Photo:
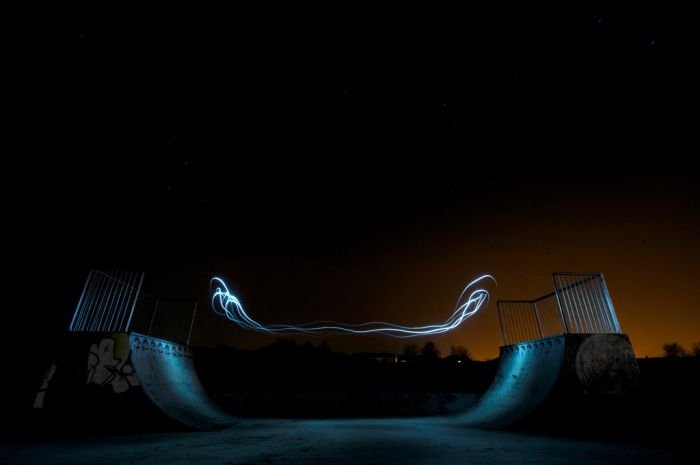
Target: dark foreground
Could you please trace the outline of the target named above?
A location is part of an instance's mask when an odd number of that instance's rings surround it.
[[[697,450],[687,445],[650,445],[633,441],[615,442],[519,432],[487,431],[461,427],[449,418],[423,418],[417,419],[273,420],[244,420],[227,430],[216,432],[179,432],[92,436],[24,441],[18,438],[10,444],[0,444],[0,464],[46,464],[69,463],[97,465],[102,464],[256,464],[279,463],[323,463],[364,465],[378,463],[425,464],[457,464],[461,463],[492,464],[562,463],[571,464],[662,464],[695,462]]]

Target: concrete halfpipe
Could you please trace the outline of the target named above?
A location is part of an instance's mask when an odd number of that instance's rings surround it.
[[[554,292],[530,301],[498,301],[498,315],[506,345],[501,347],[499,367],[492,385],[471,408],[453,416],[463,424],[488,428],[506,427],[541,414],[580,409],[595,402],[605,404],[606,399],[615,399],[632,388],[638,377],[637,363],[627,336],[621,333],[602,273],[553,273]],[[199,429],[216,429],[236,423],[236,417],[228,414],[210,400],[197,376],[189,347],[164,339],[160,339],[133,331],[133,316],[139,299],[143,273],[114,272],[110,274],[92,270],[89,275],[70,326],[70,332],[58,361],[47,370],[33,407],[60,406],[66,415],[73,415],[81,405],[89,412],[102,410],[123,413],[109,416],[111,422],[134,413],[134,419],[145,415],[149,410],[162,417],[167,416],[186,426]],[[196,311],[196,303],[183,327],[182,340],[189,340]],[[158,311],[164,312],[167,302],[156,301],[150,315],[149,334]],[[227,299],[245,316],[237,299],[226,291]],[[472,306],[457,304],[463,318]],[[136,315],[148,316],[142,311]]]
[[[179,424],[195,429],[210,430],[229,426],[236,422],[236,418],[220,409],[207,395],[196,373],[190,349],[181,344],[136,333],[114,333],[69,333],[46,373],[34,402],[36,413],[44,412],[48,419],[54,418],[60,422],[62,418],[70,418],[73,425],[83,424],[86,428],[98,424],[102,427],[131,430],[135,428],[171,428],[173,418]]]
[[[490,427],[499,427],[509,425],[524,418],[545,400],[552,390],[557,381],[564,363],[566,342],[564,335],[541,340],[501,347],[499,367],[492,385],[473,407],[461,415],[461,420],[470,425]]]
[[[39,407],[61,405],[66,415],[74,415],[76,405],[87,406],[91,413],[105,412],[112,424],[117,417],[130,417],[147,421],[163,414],[190,428],[209,430],[226,427],[236,423],[236,417],[225,412],[208,397],[195,370],[191,350],[183,345],[137,333],[117,333],[109,335],[72,335],[60,362],[53,366],[50,372],[54,378],[46,380]],[[485,428],[504,428],[528,419],[554,412],[568,411],[585,401],[614,398],[628,391],[636,383],[638,368],[630,343],[625,335],[609,334],[575,334],[549,337],[501,347],[500,362],[493,384],[471,408],[451,416],[456,423]]]
[[[456,417],[461,421],[472,426],[491,428],[507,427],[538,414],[566,411],[570,412],[584,403],[615,399],[627,393],[635,387],[639,374],[637,362],[627,336],[622,334],[566,334],[529,341],[502,347],[500,351],[500,363],[493,383],[475,405]]]
[[[195,370],[190,349],[170,341],[155,338],[132,332],[129,336],[131,349],[131,360],[140,386],[151,401],[160,409],[169,416],[183,424],[194,428],[207,430],[225,427],[234,424],[236,418],[224,412],[210,400],[200,382]]]

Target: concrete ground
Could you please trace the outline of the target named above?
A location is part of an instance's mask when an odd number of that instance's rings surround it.
[[[57,440],[46,439],[0,444],[0,464],[140,464],[228,464],[309,463],[366,465],[391,463],[410,464],[562,464],[655,464],[692,463],[695,450],[672,447],[667,448],[556,437],[518,432],[488,431],[465,428],[444,418],[387,419],[297,420],[245,420],[226,430],[215,432],[176,432],[109,435]]]

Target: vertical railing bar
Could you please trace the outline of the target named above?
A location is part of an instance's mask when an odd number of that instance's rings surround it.
[[[608,332],[606,327],[606,323],[604,314],[600,310],[595,294],[597,285],[597,279],[588,283],[588,295],[592,305],[595,310],[596,319],[598,327],[598,332],[602,334]]]
[[[570,310],[574,317],[576,333],[581,333],[581,317],[579,313],[569,281],[567,276],[562,276],[562,281],[567,289],[567,293],[568,301],[570,305]]]
[[[83,326],[86,316],[86,314],[90,307],[92,295],[93,295],[94,281],[92,278],[93,274],[91,269],[88,278],[90,281],[90,285],[86,289],[86,293],[85,298],[82,303],[83,305],[83,309],[76,319],[75,325],[78,331],[83,331]]]
[[[522,309],[522,304],[518,303],[517,306],[517,315],[519,323],[519,331],[517,343],[519,343],[526,339],[526,322],[524,321]]]
[[[507,340],[503,322],[503,319],[501,313],[501,302],[497,302],[497,312],[499,320],[500,328],[501,328],[502,336],[504,343],[504,345],[509,345]]]
[[[165,338],[168,323],[169,315],[169,303],[166,299],[161,302],[160,309],[161,309],[159,317],[156,321],[157,333],[157,337],[161,338]]]
[[[108,294],[104,302],[104,311],[100,319],[100,331],[105,332],[108,330],[106,322],[107,323],[111,315],[111,312],[114,311],[112,304],[113,303],[115,291],[119,283],[112,277],[110,277],[110,285]],[[116,273],[115,271],[111,271],[110,274]]]
[[[159,304],[160,300],[156,299],[155,305],[150,321],[148,328],[148,335],[151,336],[153,335],[152,330],[153,324],[155,319]]]
[[[606,282],[602,273],[600,273],[601,279],[605,297],[608,304],[610,314],[612,317],[616,333],[619,334],[621,331],[619,323],[617,319],[611,299],[608,291]]]
[[[134,282],[135,271],[125,270],[124,278],[125,296],[124,310],[115,316],[115,323],[114,325],[117,331],[122,332],[126,332],[124,329],[124,322],[126,315],[126,308],[132,305],[132,300],[134,292]]]
[[[102,279],[99,274],[95,274],[93,281],[92,290],[91,303],[87,310],[84,321],[83,326],[83,331],[91,331],[92,323],[92,315],[97,304],[100,296],[100,292],[102,285]]]
[[[127,293],[127,287],[122,283],[120,286],[121,289],[117,303],[119,311],[110,322],[110,327],[117,328],[116,323],[120,315],[125,307],[125,297]],[[126,278],[128,274],[127,270],[123,270],[120,275],[122,282]]]
[[[591,322],[590,318],[588,314],[588,310],[586,307],[586,303],[583,299],[583,297],[581,294],[581,285],[576,285],[576,291],[575,295],[577,304],[581,310],[583,317],[583,325],[585,330],[584,333],[592,333],[593,331],[591,327]],[[574,277],[570,279],[577,279]]]
[[[535,326],[536,328],[536,323],[533,315],[531,311],[532,309],[530,304],[523,304],[524,315],[525,315],[528,322],[528,331],[527,340],[532,340],[538,338],[534,336],[536,331]]]
[[[92,317],[95,308],[99,299],[101,286],[102,286],[102,277],[98,273],[94,274],[93,282],[91,285],[91,294],[89,304],[82,326],[84,331],[90,331],[90,327],[92,323]]]
[[[579,329],[578,333],[586,333],[588,328],[586,319],[585,312],[578,298],[577,291],[578,291],[574,285],[571,281],[576,279],[571,276],[567,276],[568,285],[571,291],[571,295],[574,307],[576,309]]]
[[[171,338],[173,321],[174,319],[174,307],[172,302],[168,302],[166,323],[165,328],[164,334],[164,338],[167,339]]]
[[[522,304],[518,304],[518,312],[519,326],[520,330],[519,331],[519,337],[517,342],[521,342],[526,339],[526,328],[527,324],[524,320],[524,316],[521,308]]]
[[[510,306],[507,316],[509,323],[509,343],[514,345],[517,341],[517,327],[516,312],[514,304],[513,306]]]
[[[581,286],[582,290],[581,291],[581,295],[588,311],[590,321],[591,325],[591,331],[594,335],[600,333],[598,326],[596,315],[593,308],[590,304],[588,293],[588,288],[589,282],[587,282]]]
[[[171,314],[169,332],[169,337],[171,340],[176,338],[178,325],[179,315],[177,305],[173,302],[171,305]]]
[[[89,272],[85,284],[74,313],[70,323],[69,328],[72,332],[74,329],[74,323],[76,320],[78,313],[80,309],[91,279],[92,273],[93,272]]]
[[[178,311],[177,305],[173,301],[170,304],[170,314],[168,330],[168,338],[172,340],[176,337],[177,333]]]
[[[187,347],[189,347],[194,323],[198,305],[198,304],[197,300],[194,305],[193,313],[192,316],[188,333],[186,344]]]
[[[581,285],[575,282],[576,285],[575,296],[577,303],[580,307],[583,317],[583,324],[585,328],[584,333],[593,333],[592,324],[589,313],[582,295],[581,290]],[[572,277],[572,279],[576,279],[578,277]]]
[[[94,306],[93,304],[93,311],[91,316],[90,331],[95,331],[96,329],[95,325],[96,321],[96,315],[101,311],[102,303],[105,293],[107,285],[105,284],[107,281],[103,274],[100,278],[100,285],[97,296],[96,301]]]
[[[105,319],[104,324],[105,329],[108,330],[112,327],[112,321],[114,317],[119,311],[118,300],[120,293],[121,289],[124,287],[120,285],[119,278],[124,271],[115,270],[111,273],[114,273],[113,280],[114,285],[110,301],[108,303],[110,310],[108,314],[108,318]]]
[[[161,309],[159,319],[157,320],[158,334],[157,332],[159,338],[166,338],[167,334],[167,329],[169,322],[169,313],[170,315],[169,302],[165,299],[161,304]]]
[[[564,304],[565,312],[566,317],[568,317],[570,332],[577,333],[576,327],[577,327],[575,316],[571,309],[570,297],[567,293],[568,291],[563,290],[564,283],[560,276],[557,276],[558,285],[562,288],[562,299]]]
[[[548,302],[548,323],[550,330],[550,335],[558,334],[564,332],[563,329],[564,327],[561,321],[561,318],[557,318],[559,312],[557,306],[556,300],[556,296]]]
[[[159,333],[161,338],[167,338],[169,330],[169,326],[171,321],[171,306],[169,301],[163,301],[163,311],[160,313],[166,317],[159,320]]]
[[[527,335],[526,340],[530,340],[534,339],[533,337],[535,330],[534,331],[535,324],[533,316],[531,312],[531,304],[522,304],[523,308],[523,314],[527,322]]]
[[[501,305],[499,301],[497,304],[497,311],[499,319],[499,324],[500,322],[502,335],[504,341],[504,345],[509,345],[508,340],[506,336],[506,333],[502,315],[501,312]]]
[[[129,330],[135,307],[143,282],[144,273],[141,273],[138,286],[134,300],[129,317],[128,322],[127,320],[126,331],[124,332],[128,332]]]
[[[542,337],[548,337],[549,333],[549,316],[547,312],[546,301],[539,305],[535,304],[536,308],[538,312],[541,325]]]
[[[535,315],[539,332],[539,338],[543,338],[543,332],[537,305],[538,304],[534,303],[532,305]]]
[[[598,300],[600,301],[601,313],[605,316],[607,323],[609,333],[614,333],[615,329],[614,324],[612,319],[604,297],[603,283],[600,274],[597,280],[597,284],[596,289]]]
[[[600,294],[600,280],[598,276],[593,287],[593,295],[604,326],[604,332],[608,333],[612,332],[612,326],[608,316]]]
[[[582,316],[580,312],[580,309],[576,301],[574,291],[569,280],[569,275],[563,277],[565,283],[568,290],[569,295],[571,303],[572,309],[576,316],[576,321],[577,333],[582,333],[584,324],[583,325]]]
[[[547,309],[547,302],[545,301],[540,305],[535,304],[538,310],[540,319],[542,325],[543,337],[547,337],[550,333],[549,316]]]
[[[182,341],[184,344],[186,340],[189,335],[189,324],[187,323],[190,323],[188,316],[188,312],[186,310],[188,309],[189,305],[185,306],[184,302],[182,308],[183,310],[181,319],[182,327],[181,337],[182,335]]]
[[[590,305],[593,318],[593,323],[595,330],[597,334],[601,334],[605,332],[602,322],[593,298],[593,286],[595,285],[595,281],[589,280],[586,284],[585,290],[586,292],[586,298],[588,302],[588,305]]]
[[[552,277],[557,304],[559,311],[563,328],[564,328],[564,334],[569,333],[568,325],[567,324],[564,313],[561,301],[560,293],[556,281],[554,273]]]
[[[100,304],[99,313],[96,317],[96,332],[103,332],[103,321],[105,316],[108,311],[108,303],[113,289],[114,283],[109,274],[112,271],[107,271],[105,274],[105,281],[106,285],[103,291],[102,298]]]

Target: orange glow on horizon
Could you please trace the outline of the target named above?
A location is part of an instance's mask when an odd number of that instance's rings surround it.
[[[673,205],[650,192],[611,196],[599,195],[605,202],[559,198],[552,201],[525,197],[495,205],[503,213],[484,222],[454,224],[454,218],[388,240],[384,239],[330,256],[292,259],[256,258],[255,266],[243,263],[231,274],[247,280],[236,284],[248,309],[264,322],[331,320],[354,322],[383,320],[409,325],[439,321],[449,315],[464,284],[484,272],[496,277],[499,286],[491,290],[491,303],[457,330],[440,336],[403,340],[339,336],[326,339],[333,351],[383,351],[400,352],[406,343],[424,344],[429,338],[448,356],[451,344],[467,347],[475,359],[495,359],[502,341],[495,305],[497,299],[532,299],[552,291],[552,271],[603,272],[622,331],[630,336],[637,357],[662,356],[662,344],[676,341],[688,349],[700,339],[700,290],[699,251],[700,221],[691,197],[686,203],[676,201]],[[246,334],[224,323],[217,336],[234,345],[261,346],[273,339]],[[285,283],[272,290],[258,283]]]

